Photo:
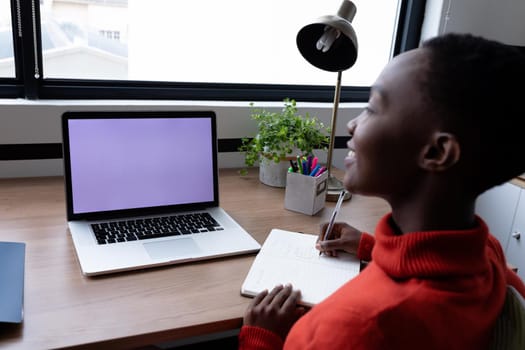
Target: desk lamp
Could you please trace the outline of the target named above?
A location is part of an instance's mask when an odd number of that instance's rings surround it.
[[[332,72],[337,72],[337,79],[334,96],[334,103],[331,121],[331,132],[326,165],[328,173],[327,201],[337,201],[340,192],[344,189],[343,183],[331,174],[332,157],[334,145],[337,114],[340,96],[342,71],[343,71],[353,66],[357,58],[358,46],[356,34],[351,24],[356,12],[356,6],[350,1],[344,0],[336,15],[329,15],[318,18],[314,23],[307,25],[300,30],[297,36],[296,41],[299,51],[306,60],[314,66],[320,69]],[[347,192],[345,200],[350,198],[351,194]]]

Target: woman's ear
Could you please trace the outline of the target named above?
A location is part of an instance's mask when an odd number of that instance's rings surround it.
[[[419,162],[420,167],[429,171],[443,171],[450,168],[459,161],[460,157],[461,149],[458,141],[453,134],[442,132],[436,132],[431,135],[429,142],[423,147],[422,153],[421,151]]]

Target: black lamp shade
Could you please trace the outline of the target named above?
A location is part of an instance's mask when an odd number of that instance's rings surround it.
[[[307,25],[300,30],[296,38],[297,47],[304,58],[314,66],[323,70],[334,72],[338,72],[343,71],[353,66],[357,59],[358,48],[357,37],[351,23],[356,11],[355,6],[351,1],[344,0],[339,10],[337,15],[331,15],[320,17],[313,23]],[[333,28],[339,31],[340,35],[333,43],[328,51],[324,52],[316,47],[317,42],[324,35],[326,28]]]

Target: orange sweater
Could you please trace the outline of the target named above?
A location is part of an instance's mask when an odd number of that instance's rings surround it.
[[[507,268],[503,252],[497,240],[488,233],[488,228],[479,217],[476,229],[453,231],[418,232],[401,235],[395,235],[389,224],[391,214],[380,219],[374,237],[363,233],[358,252],[360,258],[372,257],[372,261],[360,275],[347,283],[324,301],[314,307],[293,326],[284,344],[284,349],[426,349],[483,349],[488,346],[493,325],[503,305],[507,283],[514,286],[525,297],[525,286],[516,274]],[[239,336],[239,349],[278,349],[283,347],[283,342],[276,334],[257,327],[243,326]]]

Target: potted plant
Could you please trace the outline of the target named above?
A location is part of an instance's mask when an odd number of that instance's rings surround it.
[[[285,187],[286,181],[286,173],[289,166],[289,159],[293,159],[297,156],[306,156],[312,154],[314,149],[322,149],[326,150],[329,140],[330,129],[323,124],[318,118],[307,113],[304,117],[299,115],[295,99],[285,99],[283,109],[279,112],[272,112],[261,109],[253,109],[251,116],[257,123],[257,134],[252,138],[243,138],[239,151],[245,154],[245,165],[250,167],[259,162],[260,171],[259,175],[260,181],[270,186]],[[243,169],[240,174],[246,174],[247,170]]]

